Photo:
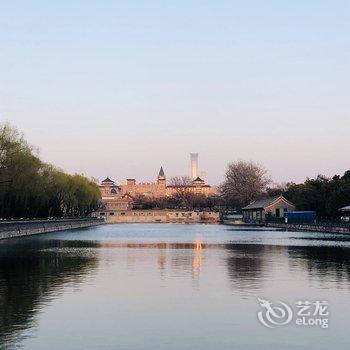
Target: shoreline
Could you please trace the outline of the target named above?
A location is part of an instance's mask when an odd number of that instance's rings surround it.
[[[40,234],[67,230],[71,230],[96,226],[101,225],[106,223],[102,220],[95,218],[87,218],[85,219],[66,219],[44,220],[23,220],[6,221],[0,222],[0,241],[8,239],[35,235]]]

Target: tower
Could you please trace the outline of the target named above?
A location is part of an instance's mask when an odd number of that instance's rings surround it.
[[[191,165],[191,176],[192,180],[196,179],[198,175],[198,153],[190,153]]]
[[[163,167],[161,167],[158,175],[157,181],[158,185],[164,185],[165,187],[166,181],[166,177],[164,172]]]

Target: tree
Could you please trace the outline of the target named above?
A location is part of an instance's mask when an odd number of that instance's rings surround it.
[[[193,200],[194,194],[191,189],[192,189],[193,184],[191,179],[187,176],[175,176],[177,177],[172,177],[169,182],[170,187],[172,187],[173,191],[172,196],[179,206],[188,208],[191,207],[191,204]]]
[[[251,161],[248,162],[244,161],[236,161],[228,164],[224,181],[219,188],[220,192],[227,204],[233,207],[237,210],[239,210],[246,205],[260,197],[266,193],[266,187],[271,181],[267,175],[267,171],[259,164]]]
[[[350,204],[350,171],[346,171],[343,176],[336,175],[331,178],[326,177],[322,175],[318,175],[315,179],[307,179],[303,184],[290,184],[283,194],[284,196],[295,204],[298,210],[309,210],[316,211],[318,217],[323,218],[337,218],[339,215],[338,209]]]
[[[100,196],[100,192],[96,182],[81,175],[69,175],[51,165],[45,163],[41,161],[35,148],[27,143],[22,135],[14,128],[7,124],[0,124],[0,218],[27,218],[40,217],[63,216],[71,215],[78,216],[87,215],[97,207]]]

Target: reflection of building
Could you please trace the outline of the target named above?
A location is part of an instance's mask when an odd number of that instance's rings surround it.
[[[285,212],[295,211],[295,205],[289,201],[281,195],[277,196],[258,200],[250,204],[242,209],[243,213],[243,221],[260,222],[264,221],[268,215],[278,218],[283,218]]]

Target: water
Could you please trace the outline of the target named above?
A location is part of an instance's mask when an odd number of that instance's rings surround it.
[[[274,347],[278,349],[348,349],[350,342],[348,327],[350,323],[350,236],[343,235],[263,230],[239,230],[223,225],[137,224],[120,224],[75,231],[68,231],[0,242],[0,343],[2,348],[47,349],[214,349],[270,349]],[[326,300],[329,304],[329,328],[324,329],[319,326],[296,326],[293,318],[290,324],[270,329],[259,323],[257,315],[261,309],[257,297],[276,302],[283,300],[296,310],[295,302],[299,300]]]

